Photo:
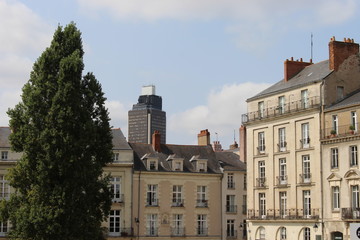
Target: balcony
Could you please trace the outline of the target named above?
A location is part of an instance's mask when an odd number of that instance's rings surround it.
[[[153,198],[149,199],[149,197],[146,202],[146,206],[158,206],[158,199],[157,198]]]
[[[146,236],[158,236],[158,228],[156,227],[147,227],[146,230]]]
[[[196,207],[208,207],[208,200],[202,199],[197,199],[196,203]]]
[[[310,138],[304,138],[300,140],[300,145],[301,149],[305,149],[310,148]]]
[[[229,213],[237,213],[237,205],[228,205],[224,206],[226,207],[226,212]]]
[[[337,127],[337,131],[335,131],[333,127],[329,128],[326,128],[321,131],[321,139],[324,140],[328,140],[340,138],[345,137],[358,136],[360,133],[359,128],[360,130],[360,123],[356,123],[356,126],[355,126],[351,124],[339,126]]]
[[[282,187],[287,186],[288,182],[288,176],[286,175],[282,175],[284,176],[277,176],[276,179],[276,184],[278,187]]]
[[[305,220],[310,219],[308,220],[318,219],[319,217],[319,209],[270,209],[266,210],[266,215],[263,215],[259,210],[255,210],[251,209],[252,210],[248,210],[248,219],[259,220],[277,220],[281,219],[294,220]]]
[[[123,203],[124,201],[124,194],[115,194],[113,197],[112,202],[115,203]]]
[[[281,142],[277,144],[278,150],[278,152],[286,152],[287,150],[287,142],[285,141],[283,142]]]
[[[208,228],[204,227],[198,227],[196,230],[197,235],[200,236],[207,236],[208,234]]]
[[[300,180],[299,178],[299,183],[302,184],[311,184],[311,173],[302,173],[304,174],[299,174]]]
[[[185,228],[183,227],[172,227],[170,228],[171,236],[175,237],[178,236],[185,236]]]
[[[227,229],[226,234],[226,239],[237,239],[237,231],[233,229]]]
[[[341,215],[343,220],[349,220],[360,219],[360,208],[342,208],[341,211]]]
[[[173,199],[172,201],[172,205],[170,206],[175,207],[184,207],[184,200],[182,199]]]
[[[314,97],[308,98],[306,102],[302,100],[292,101],[290,103],[284,104],[284,107],[279,106],[275,106],[267,108],[262,111],[259,111],[249,112],[245,114],[242,114],[242,123],[244,124],[265,119],[278,118],[276,117],[284,116],[289,114],[294,113],[305,111],[312,109],[315,109],[320,107],[320,98],[321,97],[318,96]]]
[[[266,185],[266,178],[264,177],[260,177],[262,178],[256,178],[256,187],[259,188],[264,188],[268,187]]]

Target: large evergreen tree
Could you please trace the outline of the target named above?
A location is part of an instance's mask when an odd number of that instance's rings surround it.
[[[105,99],[100,85],[91,72],[82,77],[83,65],[83,54],[81,34],[73,22],[72,23],[63,28],[59,26],[55,33],[50,46],[42,54],[35,63],[28,82],[23,86],[22,101],[16,105],[14,109],[9,110],[11,134],[10,141],[14,151],[23,153],[22,157],[17,163],[15,168],[11,169],[8,178],[12,187],[15,191],[10,200],[2,203],[2,217],[10,220],[12,227],[9,236],[15,239],[53,240],[62,239],[68,240],[95,239],[104,239],[101,224],[108,214],[111,204],[111,194],[108,188],[108,177],[104,176],[103,167],[112,160],[112,139],[107,109],[103,106]]]

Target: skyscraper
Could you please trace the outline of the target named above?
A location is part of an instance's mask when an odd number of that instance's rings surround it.
[[[128,138],[129,142],[140,143],[146,143],[150,144],[152,141],[151,137],[154,131],[159,131],[161,135],[161,143],[164,144],[166,143],[166,112],[162,111],[162,100],[161,96],[155,95],[155,87],[156,86],[152,85],[142,87],[142,93],[138,99],[138,103],[133,105],[133,109],[128,112]]]

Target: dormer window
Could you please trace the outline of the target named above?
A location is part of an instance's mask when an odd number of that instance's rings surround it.
[[[170,166],[172,171],[183,171],[183,158],[180,157],[175,154],[172,154],[171,156],[170,154],[166,161],[168,162]]]
[[[8,160],[8,151],[1,151],[1,160]]]
[[[115,162],[119,161],[119,153],[113,153],[113,161]]]
[[[144,164],[147,169],[147,170],[154,171],[158,170],[158,159],[155,155],[151,154],[146,154],[140,159],[142,160]]]
[[[152,170],[157,170],[157,165],[155,160],[150,160],[149,163],[149,169]]]
[[[198,156],[193,156],[190,160],[191,164],[192,163],[194,167],[196,172],[207,172],[207,159],[201,159],[200,156],[196,155]]]

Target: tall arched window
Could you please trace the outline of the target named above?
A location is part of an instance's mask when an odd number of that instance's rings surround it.
[[[285,227],[281,227],[280,230],[280,240],[286,240],[287,239],[287,235],[286,228]]]
[[[259,227],[257,231],[256,238],[256,239],[261,240],[265,240],[265,228],[263,227]]]
[[[310,228],[306,227],[308,228],[304,228],[304,236],[303,234],[304,238],[302,239],[307,240],[311,240],[310,235],[311,237],[310,232]]]

